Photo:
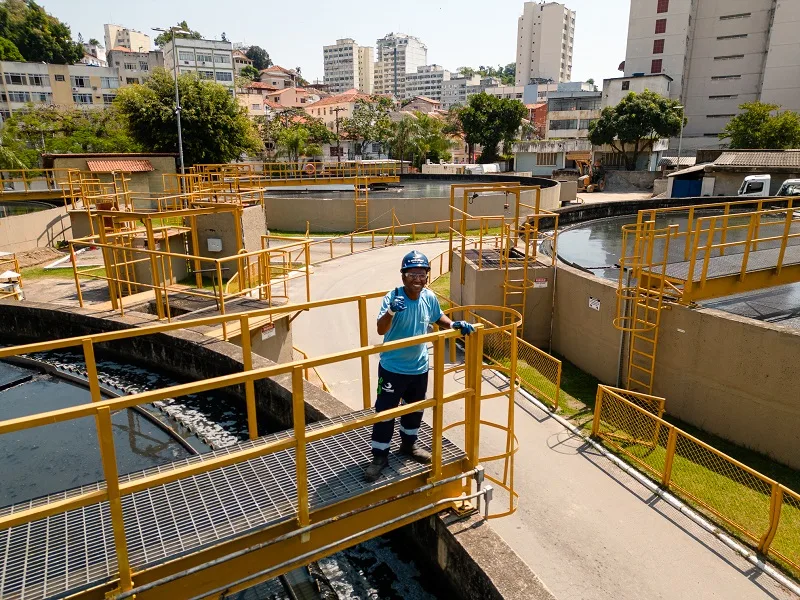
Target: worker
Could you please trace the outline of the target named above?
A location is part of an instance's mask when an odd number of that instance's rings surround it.
[[[383,299],[377,322],[377,333],[384,336],[384,343],[426,334],[430,325],[434,322],[444,329],[458,329],[464,336],[474,332],[474,326],[466,321],[452,321],[442,312],[436,295],[426,287],[430,266],[427,256],[417,251],[412,251],[403,258],[400,269],[403,285],[389,292]],[[429,366],[427,343],[412,346],[381,353],[378,372],[376,412],[392,409],[401,404],[413,403],[426,398]],[[376,481],[388,463],[389,450],[394,431],[394,418],[374,424],[371,441],[373,459],[366,469],[364,477],[367,482]],[[422,410],[400,416],[400,454],[422,464],[431,464],[431,453],[416,444],[418,432],[423,414]]]

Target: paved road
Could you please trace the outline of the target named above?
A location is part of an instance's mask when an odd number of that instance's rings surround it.
[[[788,599],[796,597],[765,576],[754,573],[749,564],[656,497],[542,411],[520,397],[515,410],[516,432],[521,448],[516,461],[516,485],[521,498],[518,512],[509,517],[491,521],[492,525],[559,598],[592,600],[633,599]],[[334,297],[387,289],[399,283],[398,266],[409,245],[372,251],[320,265],[313,274],[312,293],[314,298]],[[355,347],[358,342],[355,306],[332,308],[299,317],[293,324],[294,344],[313,356]],[[361,408],[360,368],[357,361],[323,370],[323,375],[338,398],[354,408]],[[504,422],[507,410],[501,399],[483,403],[483,416]],[[483,437],[487,452],[492,453],[504,442],[501,437],[491,432]],[[419,247],[431,257],[447,248],[439,243]],[[449,423],[461,416],[460,407],[449,408],[445,418]],[[377,301],[369,305],[371,321],[377,313]],[[445,382],[449,389],[460,384],[455,377]],[[370,342],[381,341],[370,326]],[[459,443],[456,429],[450,437]],[[370,368],[373,378],[377,366]],[[484,392],[492,385],[487,380]]]

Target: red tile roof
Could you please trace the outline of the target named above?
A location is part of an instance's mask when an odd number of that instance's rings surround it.
[[[289,70],[277,65],[273,65],[269,67],[260,71],[262,73],[281,73],[292,76],[296,76],[296,72],[292,70]]]
[[[103,160],[86,160],[89,171],[94,172],[106,173],[115,172],[125,172],[129,173],[140,172],[150,172],[155,170],[153,166],[149,160],[139,159],[120,159],[112,160],[107,159]]]
[[[432,104],[441,104],[441,102],[424,96],[415,96],[412,100],[412,102],[416,100],[422,101],[425,102]]]
[[[360,99],[368,100],[371,96],[359,92],[355,89],[350,89],[344,93],[324,98],[308,106],[311,107],[317,107],[332,104],[338,104],[354,102]]]
[[[280,89],[274,86],[269,85],[263,82],[258,81],[254,81],[246,85],[245,88],[261,89],[271,91],[276,91]]]

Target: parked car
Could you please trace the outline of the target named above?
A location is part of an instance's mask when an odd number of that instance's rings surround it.
[[[789,179],[784,181],[776,195],[780,197],[787,196],[800,196],[800,179]]]

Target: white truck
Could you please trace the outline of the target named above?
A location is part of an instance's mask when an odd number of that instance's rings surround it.
[[[771,175],[751,175],[745,177],[743,182],[738,191],[738,196],[748,196],[765,197],[770,195]],[[800,179],[787,179],[782,184],[776,195],[780,197],[785,196],[800,196]]]

